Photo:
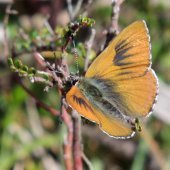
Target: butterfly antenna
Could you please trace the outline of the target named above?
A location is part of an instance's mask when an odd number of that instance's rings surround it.
[[[79,69],[78,56],[75,44],[74,40],[72,41],[73,45],[73,52],[75,57],[76,63],[76,69],[77,71],[76,73],[79,77]]]

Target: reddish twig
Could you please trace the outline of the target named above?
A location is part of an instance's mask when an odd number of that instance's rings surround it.
[[[74,129],[73,136],[74,134],[73,138],[74,136],[73,141],[73,147],[74,163],[74,170],[81,170],[83,169],[82,158],[82,154],[81,139],[81,118],[76,111],[73,111],[73,123]]]
[[[33,54],[38,63],[43,67],[45,67],[45,65],[48,70],[46,71],[50,72],[52,77],[55,82],[57,82],[58,88],[61,90],[63,87],[63,83],[61,79],[62,78],[59,78],[56,74],[54,69],[53,66],[52,66],[47,62],[46,62],[40,53],[36,52],[33,53],[35,54]]]
[[[59,112],[55,109],[50,106],[47,105],[41,101],[34,95],[32,91],[30,91],[21,81],[20,83],[21,87],[36,101],[37,105],[49,112],[56,116],[59,116],[60,114],[60,112]]]
[[[35,52],[34,51],[33,56],[39,65],[44,68],[46,67],[46,64],[43,57],[42,56],[39,52]]]
[[[63,120],[67,127],[68,132],[67,137],[64,141],[64,160],[65,162],[66,170],[73,170],[73,159],[72,155],[73,147],[73,123],[71,118],[70,115],[69,116],[66,110],[63,102],[62,101],[61,112],[62,112],[61,115],[62,120]]]

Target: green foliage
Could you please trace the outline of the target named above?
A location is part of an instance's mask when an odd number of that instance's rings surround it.
[[[62,147],[60,146],[61,144],[59,139],[59,135],[54,134],[50,135],[45,135],[40,138],[36,139],[35,138],[32,142],[26,143],[21,143],[21,146],[17,146],[17,149],[13,148],[13,144],[18,141],[15,140],[12,135],[7,133],[3,135],[4,139],[3,139],[5,142],[5,146],[7,150],[4,150],[4,152],[1,152],[0,157],[0,169],[6,169],[6,170],[11,168],[14,163],[19,160],[28,159],[29,155],[30,157],[31,153],[33,153],[35,149],[39,148],[40,146],[44,148],[49,148],[56,145]],[[12,149],[12,155],[11,152],[9,149],[9,148]]]
[[[144,141],[142,139],[138,145],[137,151],[135,156],[134,157],[133,163],[131,169],[129,170],[141,170],[145,169],[144,165],[147,157],[148,151],[148,147]]]
[[[80,25],[84,26],[88,26],[91,27],[95,24],[95,20],[92,18],[91,18],[84,16],[80,15],[78,18],[78,20],[77,20],[80,24]]]
[[[10,101],[11,105],[13,100],[14,103],[13,104],[15,105],[20,107],[22,105],[23,101],[27,99],[27,95],[25,91],[24,92],[23,88],[18,85],[17,87],[16,85],[11,94],[12,95],[12,99],[11,103]]]
[[[20,76],[26,76],[31,77],[35,76],[36,72],[37,72],[35,68],[31,67],[30,68],[26,65],[23,64],[21,60],[17,59],[13,61],[13,60],[12,58],[8,58],[8,64],[11,70],[15,72],[18,72]]]
[[[164,126],[160,132],[160,140],[162,144],[162,146],[168,155],[169,152],[170,154],[170,135],[169,134],[170,126]]]

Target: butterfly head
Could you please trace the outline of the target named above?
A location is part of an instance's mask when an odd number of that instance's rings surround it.
[[[67,80],[64,84],[64,93],[66,94],[71,88],[73,86],[79,81],[80,77],[76,75],[70,74],[69,78]]]

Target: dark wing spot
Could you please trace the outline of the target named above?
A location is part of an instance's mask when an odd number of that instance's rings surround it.
[[[126,43],[126,40],[121,40],[123,41],[118,42],[116,46],[115,45],[115,50],[118,51],[122,49],[127,47],[128,45],[128,43]]]
[[[73,95],[73,99],[78,105],[82,106],[87,110],[91,110],[89,111],[93,112],[92,108],[89,106],[83,98],[75,96],[76,95]]]
[[[121,40],[123,41],[118,42],[115,48],[116,54],[116,55],[113,62],[116,64],[114,65],[121,66],[133,64],[130,62],[124,62],[123,60],[125,59],[133,56],[133,54],[126,54],[128,50],[129,50],[133,47],[129,46],[129,45],[125,40]]]

